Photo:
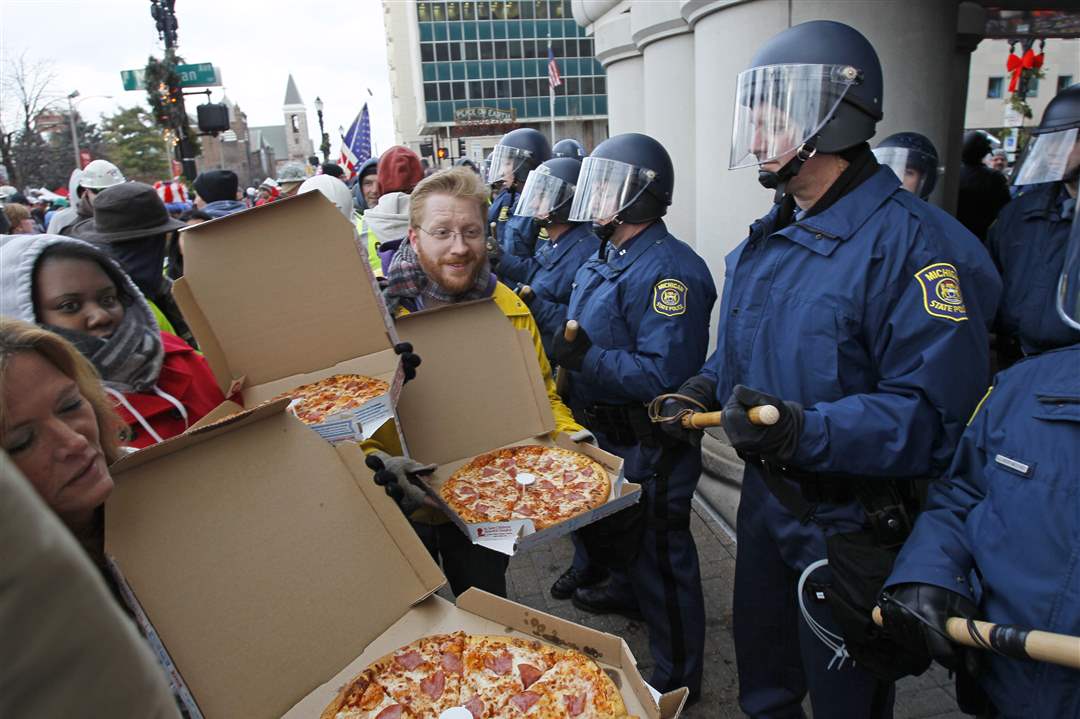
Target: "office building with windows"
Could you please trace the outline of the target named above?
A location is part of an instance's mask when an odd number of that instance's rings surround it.
[[[503,133],[516,127],[534,127],[554,141],[569,137],[581,140],[588,150],[607,137],[607,102],[605,70],[594,57],[593,41],[572,17],[570,0],[415,1],[383,0],[393,104],[396,141],[417,150],[447,151],[443,166],[460,154],[480,161]],[[562,84],[555,88],[553,138],[549,74],[549,47],[554,55]]]

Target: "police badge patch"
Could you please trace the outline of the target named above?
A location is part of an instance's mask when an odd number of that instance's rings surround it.
[[[663,279],[654,286],[653,310],[659,314],[670,317],[684,314],[686,310],[687,288],[682,282],[674,279]]]
[[[508,219],[510,211],[510,207],[508,205],[504,205],[500,210],[499,215],[497,219],[498,222],[504,222]]]
[[[914,276],[922,289],[924,306],[928,314],[958,322],[968,320],[966,306],[961,292],[958,273],[953,265],[946,263],[934,263],[918,271]]]

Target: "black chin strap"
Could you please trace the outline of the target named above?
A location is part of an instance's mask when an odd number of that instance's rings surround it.
[[[598,252],[598,256],[601,260],[606,262],[606,253],[608,244],[618,225],[624,224],[617,215],[612,221],[606,224],[593,223],[593,232],[600,240],[600,244]]]
[[[799,147],[795,156],[775,172],[758,169],[758,180],[760,184],[769,189],[775,189],[774,203],[779,203],[786,194],[786,184],[798,174],[804,164],[817,153],[815,137],[808,140]]]

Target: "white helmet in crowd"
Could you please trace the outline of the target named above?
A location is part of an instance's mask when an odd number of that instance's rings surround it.
[[[119,169],[111,162],[101,159],[95,159],[87,165],[79,182],[79,186],[90,189],[99,190],[124,183],[125,178]]]
[[[332,176],[323,174],[314,176],[304,181],[300,186],[297,194],[313,191],[320,192],[331,201],[346,218],[351,220],[353,209],[352,194],[348,187],[339,179]]]
[[[17,188],[13,186],[9,185],[0,185],[0,202],[4,202],[8,200],[18,192]]]

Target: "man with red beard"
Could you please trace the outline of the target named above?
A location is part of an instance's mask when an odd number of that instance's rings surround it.
[[[435,173],[419,182],[411,194],[408,235],[388,266],[384,296],[394,317],[454,303],[491,297],[516,328],[526,330],[531,336],[556,425],[555,431],[567,433],[575,441],[596,441],[573,417],[558,395],[536,322],[524,302],[492,273],[485,248],[486,232],[487,192],[476,173],[464,166]],[[432,471],[434,466],[422,465],[403,456],[394,431],[388,422],[365,446],[369,466],[376,471],[375,479],[396,500],[437,562],[441,559],[443,570],[455,595],[472,586],[506,597],[505,571],[509,557],[472,543],[440,510],[424,500],[423,492],[410,481],[408,476]]]

